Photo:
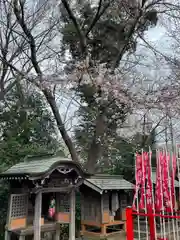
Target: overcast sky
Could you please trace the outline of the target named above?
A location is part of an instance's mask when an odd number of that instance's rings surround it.
[[[154,53],[148,48],[141,46],[144,45],[143,41],[140,41],[140,52],[145,54],[146,58],[145,62],[150,63],[148,67],[139,66],[139,71],[142,71],[145,75],[150,76],[152,76],[149,78],[153,81],[163,82],[167,81],[166,77],[170,75],[171,75],[171,70],[169,66],[166,62],[162,60],[157,62]],[[149,30],[146,35],[146,40],[150,45],[151,46],[164,55],[173,57],[179,53],[174,49],[172,47],[173,42],[171,38],[168,36],[168,32],[166,31],[165,27],[162,26],[162,24],[158,24],[156,27]],[[172,120],[173,124],[173,130],[174,140],[177,144],[178,143],[180,142],[180,136],[179,131],[180,127],[180,123],[179,119],[174,119]],[[166,140],[164,134],[162,134],[158,136],[157,140],[162,143]],[[170,138],[170,130],[169,128],[168,134],[169,140]],[[161,130],[161,128],[158,129]]]

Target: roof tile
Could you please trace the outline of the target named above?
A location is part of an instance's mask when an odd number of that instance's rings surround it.
[[[25,175],[35,175],[39,174],[40,175],[49,171],[54,165],[55,164],[63,164],[72,163],[77,164],[71,159],[67,158],[63,158],[59,156],[52,156],[51,154],[51,157],[49,156],[41,158],[40,156],[38,159],[38,157],[28,161],[28,157],[24,162],[21,162],[11,167],[7,170],[4,172],[0,174],[0,176],[6,176]],[[81,168],[81,167],[78,163],[77,165]]]
[[[97,187],[102,190],[119,190],[123,189],[125,190],[132,189],[134,188],[133,184],[129,182],[122,178],[114,178],[110,176],[108,177],[110,178],[87,178],[86,181],[88,181],[92,186],[93,189],[93,185]]]

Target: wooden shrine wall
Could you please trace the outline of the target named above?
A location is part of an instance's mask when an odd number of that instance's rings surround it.
[[[83,191],[81,193],[81,220],[86,221],[90,221],[98,223],[101,223],[101,195],[93,190],[89,188],[83,187]]]

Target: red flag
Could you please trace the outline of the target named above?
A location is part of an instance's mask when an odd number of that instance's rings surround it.
[[[139,209],[145,209],[145,189],[144,185],[143,187],[144,183],[141,188],[140,195]],[[143,180],[144,182],[144,178],[143,176]]]
[[[140,198],[139,209],[145,209],[145,190],[146,186],[145,185],[147,177],[147,168],[148,158],[149,160],[148,154],[147,152],[143,152],[142,159],[142,174],[141,189]]]
[[[136,164],[135,175],[136,181],[135,188],[135,192],[133,202],[133,208],[136,209],[135,203],[137,198],[139,189],[141,184],[142,178],[142,156],[140,154],[136,154]]]
[[[152,193],[153,189],[153,185],[151,177],[151,166],[150,162],[151,158],[150,159],[148,154],[147,165],[147,185],[146,196],[147,210],[150,211],[152,210],[153,206],[152,207],[153,203],[153,195]]]
[[[175,208],[176,197],[175,194],[175,182],[176,168],[176,157],[174,154],[172,157],[172,164],[171,179],[171,190],[172,202],[172,206],[174,210]]]
[[[155,207],[158,212],[160,212],[162,210],[163,206],[163,197],[162,192],[163,194],[162,187],[162,165],[161,163],[163,159],[162,153],[160,152],[157,156],[157,161],[156,159],[157,164],[156,173],[156,182],[155,199]]]
[[[164,202],[164,206],[166,210],[167,211],[171,211],[170,199],[169,188],[169,180],[168,173],[169,165],[170,157],[168,153],[168,155],[164,154],[163,157],[163,166],[162,171],[163,169],[162,173],[163,177],[162,181],[163,185],[163,192]]]

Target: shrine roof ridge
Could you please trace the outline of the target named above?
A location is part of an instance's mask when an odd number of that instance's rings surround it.
[[[82,175],[90,175],[85,171],[84,171],[80,163],[73,161],[72,160],[72,159],[59,156],[51,154],[47,154],[49,155],[41,156],[32,156],[24,158],[24,161],[21,162],[14,165],[5,171],[1,173],[0,174],[0,178],[21,177],[28,178],[35,176],[40,176],[47,173],[60,165],[64,165],[62,164],[68,165],[71,167],[75,167],[80,171]]]
[[[101,173],[103,174],[99,173],[97,174],[91,175],[90,179],[91,178],[96,179],[94,178],[99,179],[123,179],[123,175],[115,175],[107,174]]]
[[[100,178],[100,176],[96,177],[96,175],[90,177],[85,179],[83,183],[87,186],[93,189],[101,194],[105,190],[130,190],[134,189],[134,185],[126,180],[121,176],[119,175],[110,175],[105,178],[104,177]],[[114,176],[115,176],[117,177],[115,178]]]

